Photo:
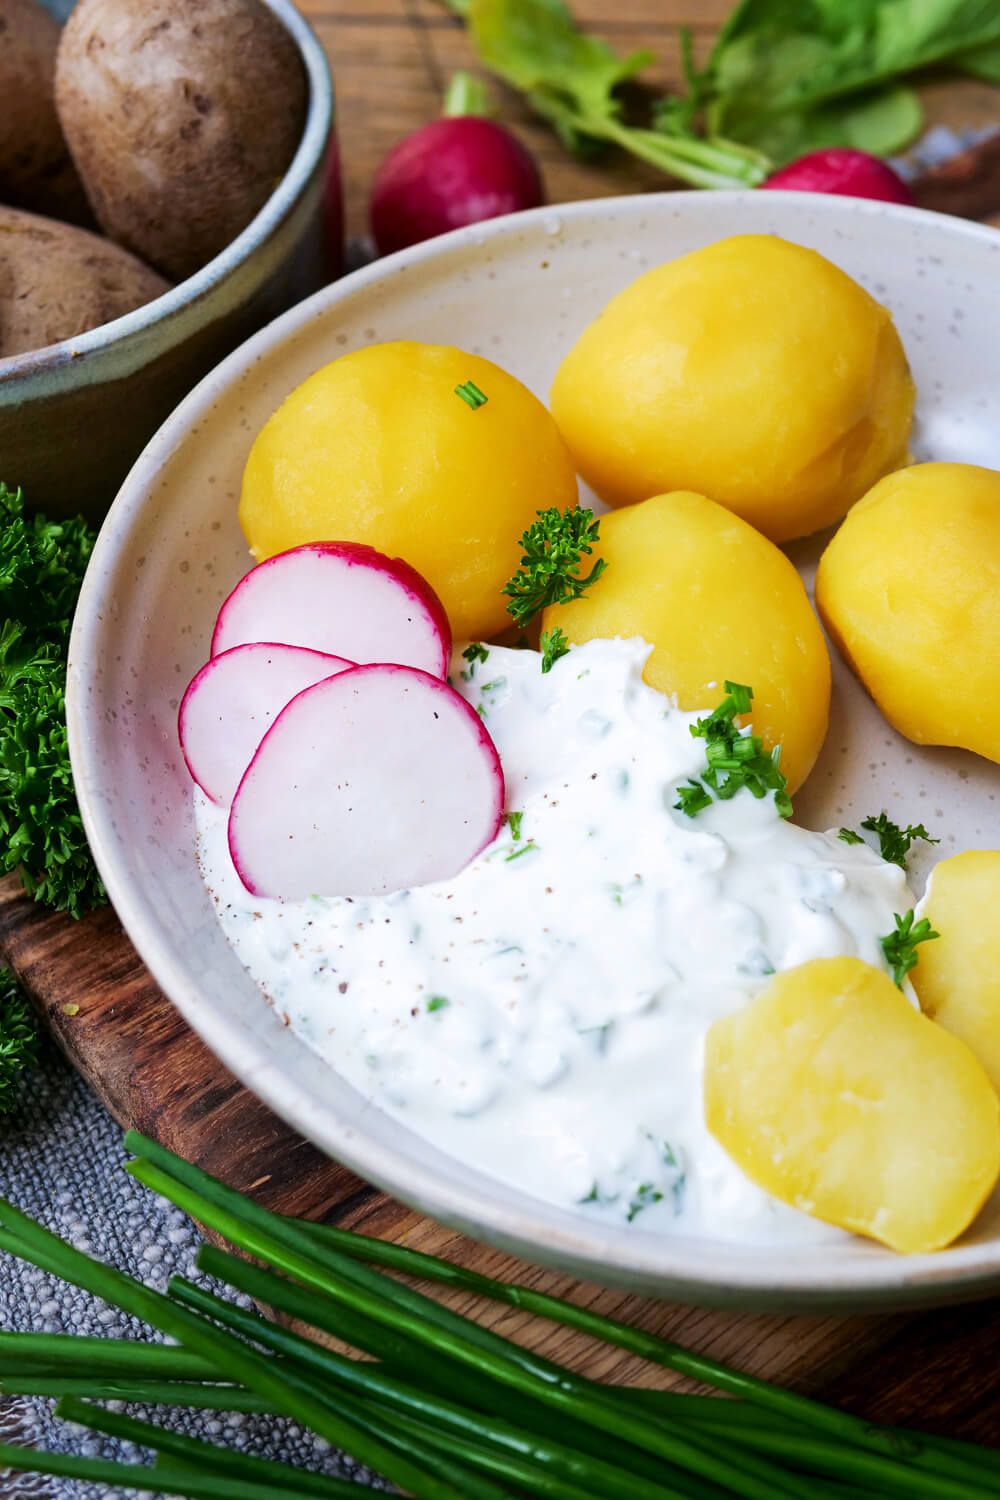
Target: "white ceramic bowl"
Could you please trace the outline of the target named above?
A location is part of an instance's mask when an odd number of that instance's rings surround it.
[[[361,1098],[275,1017],[227,944],[195,867],[190,784],[179,752],[174,721],[182,689],[205,657],[217,606],[251,562],[235,516],[241,473],[253,436],[284,396],[314,369],[349,349],[399,337],[453,343],[496,360],[544,396],[561,356],[609,298],[647,267],[736,232],[775,232],[825,253],[892,307],[920,389],[916,454],[1000,466],[1000,296],[1000,233],[963,222],[895,206],[793,194],[679,193],[541,209],[466,230],[391,257],[328,287],[257,334],[203,380],[157,433],[130,474],[105,524],[85,581],[72,640],[68,708],[74,771],[88,836],[117,911],[153,975],[184,1016],[239,1078],[318,1146],[415,1207],[484,1240],[596,1280],[690,1301],[776,1307],[858,1307],[962,1298],[1000,1289],[1000,1205],[993,1203],[960,1245],[932,1256],[900,1257],[860,1239],[803,1248],[748,1248],[595,1224],[522,1195],[450,1159]],[[942,833],[941,856],[965,847],[997,845],[998,767],[961,752],[923,751],[896,737],[843,667],[836,662],[831,731],[821,762],[796,802],[797,820],[813,826],[841,825],[885,806]],[[791,549],[806,573],[819,550],[814,541]]]

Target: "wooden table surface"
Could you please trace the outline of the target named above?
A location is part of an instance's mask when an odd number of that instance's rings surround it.
[[[674,1306],[580,1284],[522,1265],[429,1223],[368,1187],[297,1139],[228,1075],[160,995],[110,912],[96,914],[78,926],[41,910],[17,894],[15,881],[0,883],[0,953],[22,976],[66,1051],[122,1123],[132,1123],[283,1211],[305,1212],[441,1253],[511,1279],[526,1279],[647,1327],[764,1376],[771,1376],[876,1418],[1000,1444],[1000,1395],[995,1377],[1000,1303],[926,1313],[844,1317],[744,1316]],[[461,25],[431,0],[299,0],[330,55],[336,84],[349,236],[365,234],[368,187],[378,162],[396,141],[437,113],[445,83],[455,68],[475,68]],[[648,46],[658,55],[647,81],[661,88],[679,81],[678,23],[691,25],[697,58],[704,56],[731,0],[572,0],[577,15],[624,52]],[[520,134],[542,163],[551,202],[666,187],[659,174],[614,154],[599,165],[577,164],[507,90],[489,81],[501,118]],[[1000,91],[973,83],[939,81],[922,89],[929,121],[972,127],[1000,118]],[[635,1378],[631,1371],[558,1331],[504,1308],[495,1312],[496,1326],[603,1377]],[[676,1384],[676,1378],[659,1371],[658,1384]]]
[[[460,68],[485,76],[499,118],[519,135],[540,163],[551,203],[669,187],[662,173],[613,151],[596,164],[575,162],[552,134],[503,83],[481,72],[461,22],[435,0],[299,0],[299,7],[312,23],[330,58],[336,89],[338,131],[341,142],[349,238],[367,232],[367,199],[374,172],[385,154],[398,140],[439,113],[443,91],[452,73]],[[679,27],[686,24],[692,32],[696,62],[705,60],[717,30],[736,0],[569,0],[580,23],[603,36],[622,54],[648,47],[657,58],[640,79],[656,90],[681,90]],[[1000,89],[973,81],[941,78],[926,82],[920,90],[928,123],[974,128],[1000,121]]]

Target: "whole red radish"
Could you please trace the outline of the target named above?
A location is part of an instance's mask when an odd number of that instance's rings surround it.
[[[851,196],[907,204],[914,201],[909,189],[897,173],[882,160],[865,152],[849,148],[830,148],[808,154],[780,169],[759,185],[763,189],[783,189]]]
[[[382,162],[373,185],[370,208],[372,230],[379,254],[387,254],[460,227],[544,203],[544,190],[538,169],[530,154],[508,130],[480,113],[486,106],[485,91],[479,81],[459,73],[447,92],[444,116],[424,126],[398,144]]]

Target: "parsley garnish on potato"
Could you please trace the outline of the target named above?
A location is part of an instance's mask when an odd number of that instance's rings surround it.
[[[599,533],[599,521],[588,508],[569,507],[561,515],[556,507],[537,512],[538,519],[527,528],[521,538],[522,556],[519,570],[501,590],[510,599],[506,609],[517,625],[523,628],[535,615],[551,605],[577,599],[604,571],[607,563],[600,558],[586,575],[581,576],[579,570],[584,556],[590,556]]]

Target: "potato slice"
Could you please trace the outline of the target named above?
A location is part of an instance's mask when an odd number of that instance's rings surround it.
[[[980,1063],[965,1044],[915,1010],[887,975],[856,958],[818,959],[777,975],[748,1007],[714,1023],[707,1034],[704,1088],[707,1127],[747,1175],[770,1194],[816,1217],[880,1241],[902,1252],[928,1252],[949,1244],[970,1224],[995,1184],[1000,1168],[1000,1102]]]
[[[924,1012],[951,1033],[961,1038],[979,1058],[996,1089],[1000,1092],[1000,965],[997,960],[995,923],[1000,904],[1000,851],[971,850],[936,864],[919,911],[940,934],[940,938],[921,949],[920,960],[911,977]]]

